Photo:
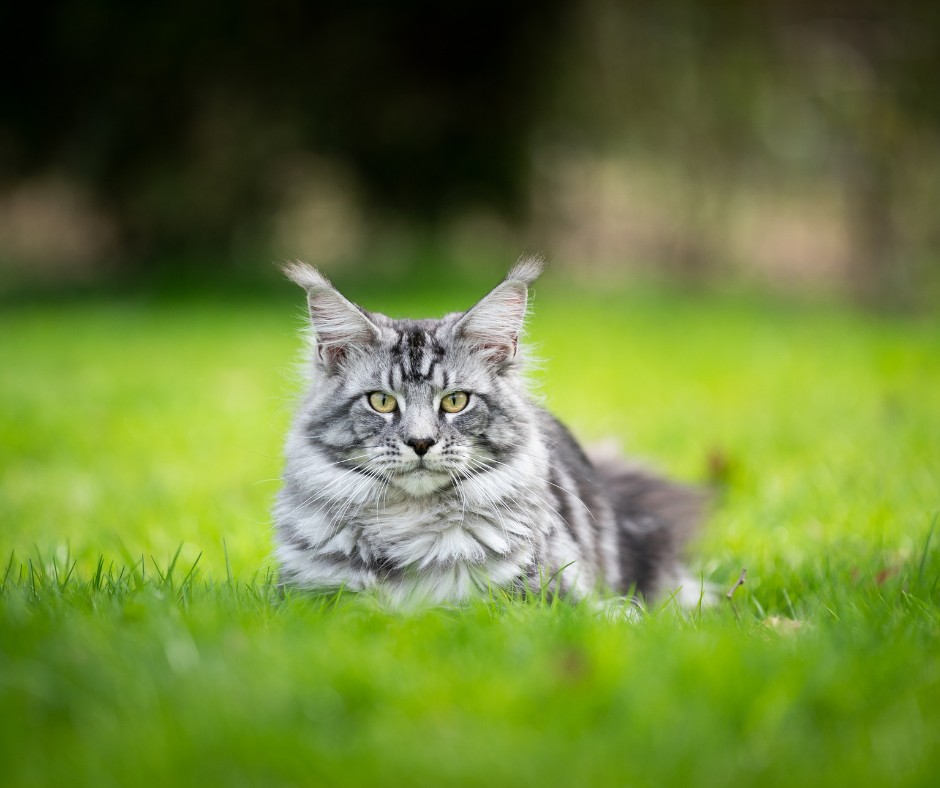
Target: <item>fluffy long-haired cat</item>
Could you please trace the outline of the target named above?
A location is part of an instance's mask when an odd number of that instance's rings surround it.
[[[344,298],[317,270],[298,262],[287,267],[286,274],[307,291],[311,328],[310,386],[296,414],[286,445],[284,484],[276,503],[276,554],[284,583],[309,589],[372,591],[399,605],[461,601],[499,589],[538,593],[550,579],[550,591],[582,598],[592,594],[648,595],[681,588],[685,603],[699,601],[699,590],[686,574],[678,555],[697,518],[699,495],[615,459],[591,462],[565,427],[529,395],[523,373],[525,352],[520,340],[526,316],[528,289],[545,266],[539,258],[524,257],[511,270],[505,280],[468,311],[436,319],[398,320],[367,311]]]

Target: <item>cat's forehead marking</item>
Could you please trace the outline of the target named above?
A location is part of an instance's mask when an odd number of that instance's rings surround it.
[[[436,335],[435,327],[424,322],[402,321],[395,325],[396,337],[390,349],[393,372],[393,377],[402,381],[413,382],[434,380],[445,353],[445,348]]]

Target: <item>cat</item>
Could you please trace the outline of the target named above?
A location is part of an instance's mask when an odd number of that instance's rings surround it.
[[[505,280],[468,311],[433,319],[392,319],[350,303],[314,268],[298,262],[285,267],[286,276],[306,290],[310,317],[310,386],[298,409],[286,442],[284,481],[275,505],[275,552],[283,584],[315,590],[374,591],[394,606],[455,603],[502,590],[518,594],[547,591],[580,600],[599,594],[628,596],[632,601],[678,588],[685,608],[701,600],[698,586],[687,574],[679,555],[698,518],[700,495],[614,457],[589,459],[568,430],[529,394],[525,373],[526,349],[520,341],[527,313],[528,289],[545,267],[542,258],[524,255],[509,272]]]

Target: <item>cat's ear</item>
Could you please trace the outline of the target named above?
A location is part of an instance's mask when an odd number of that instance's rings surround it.
[[[352,355],[364,352],[379,340],[379,330],[363,311],[340,294],[327,279],[311,266],[297,261],[284,267],[284,271],[288,278],[306,290],[311,321],[316,337],[317,358],[328,373],[333,373]]]
[[[504,281],[467,312],[458,322],[454,330],[455,337],[470,344],[474,351],[482,354],[497,364],[513,361],[518,351],[519,340],[525,320],[529,288],[545,267],[545,260],[535,256],[526,256],[519,259]]]

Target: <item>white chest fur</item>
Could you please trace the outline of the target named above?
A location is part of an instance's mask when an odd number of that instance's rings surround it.
[[[519,577],[543,538],[525,510],[506,501],[494,502],[485,507],[469,506],[465,500],[432,501],[396,496],[350,508],[355,512],[315,509],[294,514],[294,530],[305,549],[299,549],[296,542],[283,542],[277,552],[284,568],[310,586],[329,588],[343,585],[353,590],[381,589],[398,597],[397,601],[413,598],[429,601],[460,600],[476,594],[488,585],[503,586]]]

